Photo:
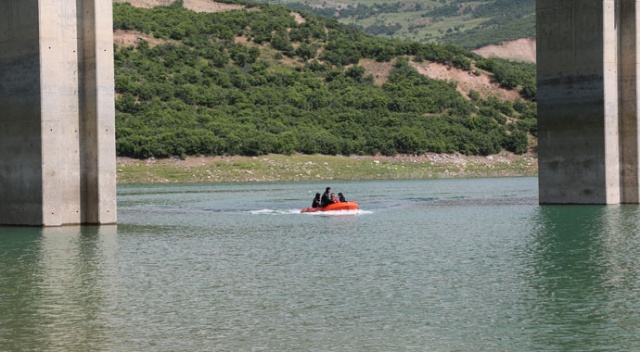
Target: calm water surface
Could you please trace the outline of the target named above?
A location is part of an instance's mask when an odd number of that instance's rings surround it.
[[[640,351],[640,208],[636,206],[538,206],[536,178],[493,179],[331,183],[333,190],[359,202],[362,211],[346,215],[297,213],[328,185],[309,183],[130,186],[118,188],[119,226],[40,229],[0,227],[0,351]]]

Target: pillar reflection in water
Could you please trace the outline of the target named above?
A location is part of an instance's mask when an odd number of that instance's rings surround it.
[[[113,226],[98,227],[67,227],[38,229],[22,228],[0,228],[0,350],[109,350],[108,332],[113,326],[111,307],[117,295],[118,270],[116,258],[117,252],[117,227]]]
[[[531,272],[527,275],[532,295],[526,299],[530,320],[528,324],[533,328],[532,343],[540,350],[576,350],[610,346],[610,336],[629,336],[628,342],[617,340],[617,344],[633,344],[637,339],[635,332],[640,322],[636,321],[638,300],[630,301],[628,292],[640,290],[640,266],[636,260],[620,253],[638,253],[640,238],[638,230],[640,224],[637,206],[547,206],[540,208],[537,221],[539,226],[528,249]]]

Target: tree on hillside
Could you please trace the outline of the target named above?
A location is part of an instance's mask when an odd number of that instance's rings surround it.
[[[115,49],[117,142],[117,155],[143,158],[192,155],[262,155],[268,153],[383,154],[437,152],[459,152],[469,154],[489,154],[505,149],[517,152],[525,152],[529,135],[535,135],[535,103],[525,100],[512,104],[493,97],[468,99],[458,92],[455,83],[427,78],[411,67],[410,60],[418,58],[470,70],[473,65],[490,72],[505,86],[535,95],[531,88],[532,72],[529,67],[498,60],[484,60],[458,47],[397,41],[373,37],[339,23],[305,14],[306,23],[297,24],[285,8],[262,4],[254,11],[234,11],[214,13],[195,13],[177,5],[148,9],[135,8],[127,4],[114,4],[114,25],[116,29],[137,30],[161,42],[153,45],[143,40],[132,46],[120,46]],[[388,80],[381,86],[375,85],[362,62],[364,58],[384,62],[394,62]],[[274,53],[284,54],[294,60],[273,60]]]

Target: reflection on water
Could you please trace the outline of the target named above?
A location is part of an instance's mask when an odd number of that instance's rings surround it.
[[[0,228],[0,351],[183,351],[206,350],[235,351],[567,351],[640,351],[640,260],[640,208],[636,206],[538,206],[534,179],[348,183],[333,186],[356,196],[364,213],[347,216],[306,216],[295,211],[322,184],[159,186],[128,187],[119,192],[120,224],[116,227]]]
[[[638,299],[636,294],[640,288],[640,264],[635,255],[640,249],[638,206],[546,206],[540,208],[535,220],[538,225],[530,250],[531,270],[527,276],[529,283],[535,290],[536,296],[527,309],[531,317],[531,325],[536,327],[533,334],[538,350],[610,350],[612,336],[616,336],[619,345],[614,350],[636,349],[640,346],[637,332],[640,327]]]
[[[109,322],[109,300],[113,300],[117,285],[117,265],[115,256],[117,245],[117,228],[113,226],[100,227],[71,227],[38,229],[26,228],[9,228],[0,231],[0,346],[1,351],[16,351],[28,349],[93,351],[109,349],[105,344]]]

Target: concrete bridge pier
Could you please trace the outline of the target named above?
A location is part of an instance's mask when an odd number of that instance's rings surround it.
[[[53,226],[80,224],[116,224],[115,127],[112,17],[112,0],[1,0],[0,5],[0,152],[0,225]]]
[[[639,5],[638,0],[537,0],[536,18],[537,22],[539,175],[540,204],[600,204],[639,203],[638,93],[639,45],[638,39]]]

